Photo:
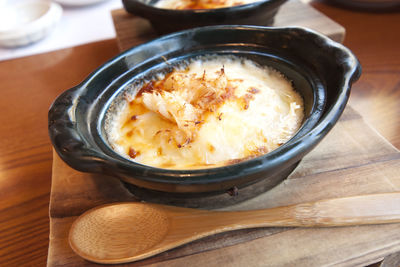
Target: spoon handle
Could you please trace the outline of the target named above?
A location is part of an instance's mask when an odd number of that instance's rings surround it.
[[[358,196],[344,198],[330,199],[322,201],[313,202],[308,208],[307,205],[296,205],[294,210],[296,218],[301,224],[301,226],[339,226],[354,225],[391,223],[400,222],[400,192],[393,193],[389,193]]]
[[[325,226],[342,226],[372,224],[379,224],[400,222],[400,191],[394,193],[390,193],[366,195],[342,198],[330,199],[293,205],[262,210],[243,211],[233,212],[219,212],[215,213],[214,224],[216,219],[219,225],[225,225],[224,229],[227,230],[227,227],[233,229],[238,229],[252,227],[289,226],[312,227],[316,226],[320,227]]]

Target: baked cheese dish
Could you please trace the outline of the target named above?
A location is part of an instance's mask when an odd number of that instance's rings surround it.
[[[262,67],[247,59],[230,56],[211,56],[193,59],[183,67],[175,69],[171,72],[141,84],[132,95],[125,95],[125,103],[118,108],[108,128],[108,139],[114,150],[133,161],[155,167],[171,169],[191,169],[224,166],[262,155],[276,149],[291,138],[298,130],[302,124],[304,116],[303,98],[293,87],[292,83],[279,72],[271,68]]]

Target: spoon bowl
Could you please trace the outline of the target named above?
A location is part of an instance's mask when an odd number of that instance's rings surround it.
[[[379,194],[332,199],[260,210],[238,211],[216,211],[200,210],[155,204],[131,202],[104,205],[85,212],[72,225],[69,236],[70,247],[80,256],[90,261],[107,264],[125,263],[146,258],[201,238],[223,232],[247,228],[266,227],[316,227],[339,226],[390,223],[400,222],[400,192]]]
[[[93,247],[95,247],[97,257],[110,260],[111,264],[113,260],[126,259],[137,254],[141,254],[148,249],[156,246],[165,236],[169,227],[169,222],[168,215],[162,209],[158,209],[150,205],[145,205],[139,203],[125,203],[103,206],[92,210],[79,220],[74,223],[74,229],[85,229],[84,233],[74,234],[77,232],[71,231],[70,242],[72,248],[84,257],[90,259],[93,252]]]

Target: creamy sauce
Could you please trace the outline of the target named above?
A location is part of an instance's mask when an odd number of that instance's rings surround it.
[[[289,140],[297,131],[301,125],[304,117],[303,99],[293,88],[291,82],[278,72],[269,68],[263,68],[250,61],[233,57],[218,56],[192,61],[184,70],[177,69],[155,81],[151,81],[143,85],[135,96],[127,96],[126,104],[122,106],[113,118],[109,132],[109,140],[115,150],[131,160],[150,166],[173,169],[189,169],[222,166],[238,162],[270,152]]]
[[[223,8],[242,5],[249,4],[260,0],[159,0],[154,6],[159,8],[170,9],[184,10],[191,9],[210,9]]]

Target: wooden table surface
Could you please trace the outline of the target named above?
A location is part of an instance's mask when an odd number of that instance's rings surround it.
[[[47,132],[47,116],[48,108],[57,95],[80,82],[94,69],[118,53],[116,40],[108,40],[49,53],[0,62],[0,89],[2,93],[0,100],[1,119],[0,124],[0,266],[45,266],[48,246],[49,224],[48,211],[52,164],[52,149]],[[359,58],[363,67],[362,77],[353,87],[350,103],[372,126],[396,147],[400,149],[400,48],[400,35],[395,33],[400,21],[400,13],[373,13],[345,9],[332,6],[322,1],[313,1],[311,5],[345,27],[347,32],[344,44],[350,48]]]

